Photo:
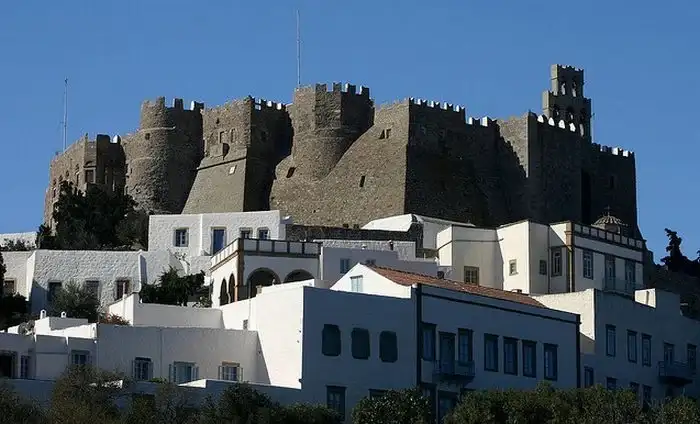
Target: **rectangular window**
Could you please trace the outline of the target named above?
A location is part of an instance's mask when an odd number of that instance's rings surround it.
[[[435,360],[436,352],[435,346],[436,340],[436,328],[435,324],[423,323],[422,326],[422,359],[431,361]]]
[[[584,367],[584,388],[592,387],[594,384],[594,372],[593,368],[589,367]]]
[[[322,351],[323,355],[328,356],[339,356],[341,352],[341,335],[339,327],[336,325],[329,324],[325,324],[322,331]]]
[[[634,382],[630,382],[630,390],[634,393],[636,398],[638,398],[639,394],[639,383]]]
[[[239,364],[236,363],[223,362],[219,369],[219,379],[226,381],[240,381]]]
[[[88,351],[74,350],[71,353],[71,364],[76,366],[80,366],[89,365],[90,354]]]
[[[516,275],[517,273],[517,260],[514,259],[509,261],[509,275]]]
[[[593,279],[594,271],[593,252],[584,249],[583,254],[583,277],[589,279]]]
[[[627,336],[627,345],[628,361],[637,363],[637,333],[628,329]]]
[[[269,233],[269,229],[265,228],[259,228],[258,231],[258,239],[268,239],[270,238]]]
[[[2,295],[5,296],[13,296],[15,293],[16,288],[15,281],[11,279],[8,279],[3,281]]]
[[[55,297],[57,293],[62,287],[62,283],[60,282],[49,282],[48,286],[47,299],[48,302],[52,302]]]
[[[362,293],[363,291],[363,276],[354,276],[350,278],[351,288],[351,292]]]
[[[562,276],[562,253],[561,248],[554,248],[551,253],[552,257],[552,263],[551,276]]]
[[[30,370],[31,358],[30,356],[22,355],[20,358],[20,378],[23,379],[30,379]]]
[[[368,329],[358,328],[354,328],[351,333],[351,349],[353,358],[358,359],[368,359],[370,355],[370,337]]]
[[[116,287],[115,300],[119,300],[126,296],[130,295],[130,284],[129,280],[117,280],[116,283]]]
[[[651,403],[652,388],[650,386],[644,385],[642,387],[642,401],[644,406],[649,406]]]
[[[518,343],[517,339],[511,338],[504,338],[503,346],[504,358],[504,373],[508,374],[517,375],[518,373]]]
[[[557,349],[557,345],[549,344],[544,344],[544,378],[548,380],[557,380],[558,376],[558,366]]]
[[[688,365],[691,370],[695,371],[697,366],[697,349],[696,345],[691,344],[687,344],[687,361]]]
[[[609,390],[615,390],[617,387],[617,380],[616,378],[608,377],[606,379],[606,388]]]
[[[616,277],[616,264],[615,257],[611,256],[605,256],[605,280],[613,284]]]
[[[337,386],[327,386],[327,407],[337,412],[341,416],[341,420],[344,421],[345,419],[345,396],[346,388]]]
[[[542,275],[547,275],[547,261],[545,260],[540,260],[539,263],[539,274]]]
[[[489,371],[498,372],[499,368],[498,363],[498,335],[486,334],[484,336],[484,370]]]
[[[633,288],[636,282],[636,264],[635,262],[630,260],[626,260],[625,263],[625,280],[628,284],[629,283]]]
[[[170,381],[176,384],[181,384],[193,381],[198,378],[198,372],[197,368],[194,363],[186,362],[174,362],[170,367]]]
[[[223,249],[226,245],[226,228],[212,228],[212,241],[211,254],[214,255]]]
[[[537,361],[536,348],[537,344],[533,341],[522,340],[523,362],[523,376],[530,377],[536,377],[536,365]]]
[[[350,259],[348,258],[344,258],[340,259],[340,273],[344,274],[348,272],[350,269]]]
[[[615,326],[611,325],[606,325],[606,355],[612,357],[616,356],[616,330]]]
[[[85,170],[85,183],[93,183],[95,182],[94,178],[95,172],[93,169],[89,169]]]
[[[642,341],[642,366],[651,366],[651,336],[643,333],[641,337]]]
[[[250,239],[251,238],[252,230],[248,228],[241,228],[239,232],[240,236],[240,238],[246,239]]]
[[[85,283],[85,287],[88,292],[95,298],[99,299],[99,281],[95,280],[87,280]]]
[[[668,343],[664,343],[664,362],[667,364],[673,363],[675,359],[675,346],[672,344]]]
[[[150,358],[136,357],[133,363],[133,370],[132,374],[135,381],[145,381],[149,380],[153,378],[152,371],[152,361]]]
[[[466,364],[473,361],[473,331],[468,329],[458,329],[458,363],[462,364]]]
[[[174,246],[179,247],[187,247],[188,245],[188,229],[184,228],[180,228],[182,229],[176,229],[174,233]]]
[[[479,268],[477,267],[469,266],[465,266],[464,269],[464,282],[478,285],[479,283]]]
[[[397,361],[398,353],[398,349],[397,336],[395,332],[389,331],[381,331],[379,340],[380,350],[380,358],[382,362],[392,363]]]

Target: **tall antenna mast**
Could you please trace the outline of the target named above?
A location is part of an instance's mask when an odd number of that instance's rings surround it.
[[[63,151],[65,151],[67,146],[66,147],[67,141],[67,128],[68,106],[68,80],[67,77],[64,81],[64,102],[63,125],[63,131],[62,135],[63,141]]]
[[[297,60],[297,88],[301,87],[301,50],[300,27],[300,18],[299,9],[297,9],[296,14],[296,28]]]

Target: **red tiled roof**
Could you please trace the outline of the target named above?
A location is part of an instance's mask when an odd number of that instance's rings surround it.
[[[481,286],[474,284],[438,278],[431,276],[376,266],[372,266],[368,265],[369,268],[388,279],[398,284],[405,286],[411,286],[417,284],[422,284],[450,290],[459,291],[476,295],[504,300],[544,308],[545,306],[536,300],[527,295],[519,293]]]

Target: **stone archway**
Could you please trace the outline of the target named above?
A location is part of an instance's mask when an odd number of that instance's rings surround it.
[[[236,290],[235,292],[236,281],[234,276],[232,272],[229,278],[227,287],[228,295],[230,302],[233,302],[237,300],[236,297]]]
[[[252,272],[249,276],[247,280],[248,298],[252,298],[257,295],[258,287],[263,287],[270,286],[276,284],[280,284],[280,280],[278,276],[271,270],[266,268],[258,268]]]
[[[297,270],[290,272],[286,277],[283,283],[289,283],[308,280],[315,278],[307,271],[303,270]]]

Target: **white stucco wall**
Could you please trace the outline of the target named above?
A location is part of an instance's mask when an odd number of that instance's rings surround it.
[[[135,293],[114,303],[108,307],[109,312],[127,319],[132,326],[183,328],[223,328],[223,320],[221,310],[214,308],[202,308],[146,303],[140,303],[138,294]]]
[[[643,281],[643,251],[637,250],[603,240],[590,237],[585,237],[578,235],[574,235],[573,239],[575,260],[575,281],[576,291],[591,288],[603,289],[605,284],[605,256],[611,256],[615,258],[615,277],[620,286],[624,287],[625,271],[625,263],[627,259],[635,263],[635,279],[637,288],[641,288]],[[584,251],[590,251],[593,258],[593,278],[588,278],[584,277],[583,266],[583,259]]]
[[[212,248],[212,229],[217,228],[226,228],[226,239],[224,246],[230,243],[240,236],[240,230],[244,228],[251,229],[253,238],[257,237],[257,230],[261,228],[268,228],[270,239],[286,239],[286,224],[292,222],[283,220],[280,211],[259,211],[255,212],[242,212],[199,214],[165,215],[151,215],[149,222],[149,251],[160,250],[168,250],[182,254],[186,254],[188,258],[200,256],[210,256]],[[176,247],[174,237],[175,229],[188,228],[189,241],[187,247]]]
[[[326,386],[330,385],[346,387],[345,403],[347,418],[356,403],[368,395],[370,389],[381,390],[409,388],[415,384],[416,337],[413,302],[409,299],[401,299],[353,293],[343,293],[306,287],[304,298],[304,347],[302,384],[305,396],[312,403],[326,403]],[[341,333],[341,354],[337,356],[325,356],[322,352],[322,332],[325,324],[337,325]],[[366,359],[355,359],[352,355],[352,328],[368,329],[370,336],[370,357]],[[379,339],[381,331],[391,331],[397,334],[397,361],[392,363],[381,361],[379,353]]]
[[[347,292],[352,292],[351,277],[362,276],[362,289],[361,293],[372,295],[393,297],[402,298],[411,298],[411,288],[397,284],[377,273],[370,268],[362,264],[357,264],[347,273],[338,280],[331,288],[331,290]]]
[[[507,290],[519,290],[525,293],[530,293],[530,275],[531,271],[530,266],[530,222],[524,221],[519,223],[505,226],[498,228],[496,232],[497,234],[502,261],[500,269],[497,266],[496,275],[500,272],[503,277],[503,281],[502,286],[496,288]],[[516,270],[514,274],[510,275],[510,265],[511,261],[515,261]]]
[[[35,246],[37,233],[35,232],[23,232],[19,233],[0,233],[0,245],[3,245],[9,241],[13,241],[17,242],[22,241],[30,247]]]
[[[502,288],[504,276],[503,271],[504,264],[497,231],[495,230],[461,226],[452,226],[441,231],[437,237],[439,252],[439,263],[443,266],[451,266],[453,271],[450,278],[456,281],[464,281],[464,270],[465,266],[475,267],[479,268],[479,284],[487,287]]]
[[[33,256],[33,267],[28,266],[27,279],[31,279],[32,283],[30,298],[32,313],[47,308],[47,298],[49,282],[61,282],[64,286],[71,281],[82,284],[90,280],[99,281],[99,297],[102,305],[107,306],[115,301],[116,281],[122,279],[129,280],[131,285],[130,291],[138,291],[142,282],[154,282],[162,272],[168,270],[170,266],[178,266],[179,262],[173,259],[168,251],[152,252],[79,251],[35,250]]]
[[[29,290],[30,286],[27,285],[27,271],[28,259],[34,253],[30,251],[23,251],[21,252],[1,252],[4,263],[6,267],[6,271],[4,276],[4,280],[12,280],[15,284],[15,292],[26,297],[29,297]]]
[[[355,248],[328,247],[323,246],[321,256],[321,279],[329,284],[331,284],[341,278],[344,273],[341,270],[341,259],[348,259],[350,268],[359,263],[364,263],[368,260],[374,260],[377,266],[418,273],[427,275],[436,276],[438,269],[437,261],[426,259],[401,260],[397,251],[385,250],[371,250],[369,245],[367,249]]]

